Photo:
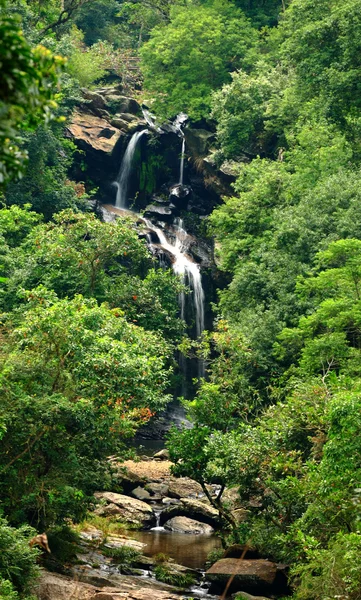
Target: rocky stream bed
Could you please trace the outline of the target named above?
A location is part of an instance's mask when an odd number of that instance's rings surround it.
[[[249,593],[267,593],[269,598],[275,593],[284,574],[281,566],[264,559],[256,558],[241,561],[231,553],[226,553],[207,570],[205,565],[208,553],[215,550],[222,556],[220,538],[215,534],[221,525],[218,512],[209,502],[198,483],[188,478],[174,478],[170,473],[170,464],[165,451],[161,451],[152,459],[145,457],[138,462],[131,461],[118,465],[114,459],[115,471],[125,493],[120,494],[110,491],[100,491],[96,493],[98,503],[90,520],[80,527],[75,559],[59,571],[51,565],[51,572],[43,570],[36,592],[38,600],[116,600],[120,599],[141,600],[174,600],[178,598],[214,598],[221,594],[230,576],[235,575],[229,595],[242,590],[243,598],[261,600],[265,596],[253,596]],[[240,520],[245,511],[237,505],[237,494],[229,489],[225,495],[235,517]],[[210,494],[217,493],[217,485],[209,488]],[[112,523],[108,530],[104,527],[104,523]],[[120,524],[117,531],[116,523]]]

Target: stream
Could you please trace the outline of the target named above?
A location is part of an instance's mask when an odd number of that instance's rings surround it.
[[[176,561],[177,563],[196,570],[204,570],[207,557],[210,552],[221,547],[221,543],[220,538],[214,535],[201,535],[184,534],[167,531],[163,528],[159,528],[159,530],[141,531],[135,531],[129,532],[129,536],[136,540],[146,544],[143,551],[144,555],[151,557],[157,554],[161,553],[165,554]]]
[[[171,223],[155,222],[128,210],[129,203],[127,197],[133,162],[137,147],[143,135],[147,135],[149,131],[145,129],[134,134],[130,140],[121,163],[117,179],[114,183],[117,189],[115,208],[108,205],[103,206],[104,221],[112,220],[116,214],[130,214],[138,216],[138,222],[143,224],[147,244],[153,255],[158,257],[160,265],[166,267],[171,266],[174,272],[191,291],[190,300],[192,307],[187,309],[186,304],[189,300],[184,292],[179,295],[179,315],[186,323],[187,315],[191,315],[193,336],[197,338],[201,336],[204,329],[205,298],[200,267],[189,254],[192,239],[185,229],[183,220],[175,214]],[[152,506],[157,518],[156,526],[149,530],[127,531],[129,537],[145,545],[142,551],[145,556],[152,557],[158,554],[166,555],[180,565],[200,572],[204,571],[208,553],[221,547],[220,538],[215,535],[180,533],[167,530],[160,526],[160,515],[165,506]],[[175,132],[181,139],[180,167],[178,187],[183,188],[185,153],[185,138],[182,128],[187,116],[181,114],[174,124]],[[142,448],[137,450],[140,455],[153,455],[154,451],[165,446],[162,440],[142,440]],[[201,582],[191,588],[190,593],[197,597],[206,597],[208,587]],[[145,110],[144,115],[149,127],[159,133],[163,133],[155,122],[152,114]],[[186,360],[180,356],[179,366],[185,380],[187,376],[187,367]],[[204,361],[198,360],[198,377],[205,377]],[[183,414],[179,416],[182,422],[186,421]],[[140,443],[134,442],[135,449]]]

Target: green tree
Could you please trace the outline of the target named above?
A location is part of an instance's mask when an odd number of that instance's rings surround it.
[[[45,219],[49,220],[53,214],[67,208],[87,209],[86,201],[87,196],[84,187],[76,187],[75,183],[69,180],[67,171],[71,164],[75,146],[70,140],[66,140],[59,132],[48,127],[41,126],[35,132],[24,135],[22,147],[26,150],[29,157],[21,181],[8,183],[5,193],[5,201],[8,206],[15,205],[23,206],[30,203],[34,210],[44,215]]]
[[[155,97],[154,110],[160,115],[171,116],[183,110],[187,112],[194,120],[209,116],[212,91],[230,80],[230,71],[249,67],[253,60],[253,50],[257,42],[257,35],[241,11],[235,8],[233,4],[225,0],[215,0],[202,4],[191,4],[184,8],[176,6],[171,12],[171,22],[167,25],[159,26],[153,29],[150,39],[141,49],[142,67],[146,92],[151,99]]]
[[[1,358],[2,422],[5,429],[1,445],[0,460],[1,481],[0,494],[3,505],[13,522],[27,521],[37,525],[45,526],[69,517],[78,518],[83,515],[96,488],[105,485],[107,474],[105,457],[124,449],[124,439],[133,435],[136,428],[148,420],[153,413],[165,405],[169,398],[164,392],[168,384],[169,369],[166,364],[170,351],[169,345],[160,337],[137,326],[127,323],[121,311],[77,296],[72,300],[58,300],[53,292],[40,287],[27,294],[28,306],[19,313],[3,316],[3,353]]]
[[[60,57],[54,57],[51,52],[42,46],[32,48],[19,30],[20,24],[18,18],[5,16],[6,8],[0,7],[1,70],[0,79],[0,142],[1,146],[0,163],[0,186],[12,179],[20,177],[27,154],[21,148],[19,129],[34,130],[41,121],[49,121],[57,105],[54,100],[59,73],[65,61]]]

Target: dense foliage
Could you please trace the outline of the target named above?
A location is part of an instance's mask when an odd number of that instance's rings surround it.
[[[107,455],[125,456],[125,440],[169,401],[174,352],[185,331],[178,315],[177,294],[183,289],[170,271],[159,269],[138,237],[135,220],[124,218],[105,224],[91,212],[89,200],[97,193],[72,165],[76,148],[64,135],[62,123],[82,100],[82,86],[118,84],[125,95],[137,95],[163,118],[185,110],[195,126],[215,131],[210,165],[231,164],[236,176],[232,191],[208,218],[209,231],[215,237],[218,268],[227,274],[228,285],[220,289],[214,331],[205,333],[198,349],[207,366],[207,378],[200,383],[195,398],[184,403],[195,426],[191,430],[173,431],[168,442],[176,475],[197,478],[207,495],[209,482],[220,484],[218,497],[210,498],[222,516],[228,542],[252,543],[263,555],[289,564],[295,600],[358,599],[360,595],[361,385],[360,72],[361,0],[178,0],[52,0],[48,2],[10,0],[0,8],[1,65],[0,118],[0,183],[2,187],[0,218],[0,387],[0,502],[5,518],[0,523],[0,596],[12,600],[29,593],[29,581],[36,575],[35,554],[26,543],[33,530],[82,518],[96,488],[114,485]],[[246,518],[239,524],[231,510],[226,488],[235,487]],[[183,350],[193,345],[183,338]]]

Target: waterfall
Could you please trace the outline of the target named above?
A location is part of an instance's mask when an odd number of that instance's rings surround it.
[[[148,133],[147,129],[142,130],[142,131],[134,133],[128,145],[123,158],[118,175],[117,180],[114,182],[117,187],[116,201],[115,208],[127,208],[127,196],[129,181],[129,177],[131,172],[134,155],[139,141],[144,134]]]
[[[196,331],[197,337],[200,337],[204,329],[204,304],[205,300],[201,274],[199,266],[188,257],[186,253],[188,235],[184,228],[183,220],[177,218],[174,222],[174,228],[175,240],[173,244],[168,240],[163,230],[157,227],[147,219],[144,219],[146,226],[156,234],[163,249],[174,257],[172,267],[174,272],[181,277],[184,284],[188,284],[192,291],[192,296],[194,308]],[[181,319],[185,320],[185,303],[186,299],[184,292],[179,296],[180,312]],[[204,377],[204,361],[199,359],[198,368],[198,373],[199,377]]]
[[[185,138],[183,134],[182,143],[181,159],[180,166],[180,179],[179,183],[182,185],[183,185],[184,173],[184,168],[185,150]]]

